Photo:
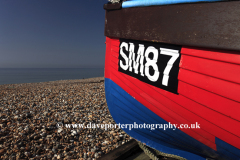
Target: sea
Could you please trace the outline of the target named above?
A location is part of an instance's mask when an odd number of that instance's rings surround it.
[[[0,68],[0,85],[5,84],[12,84],[27,83],[44,82],[60,80],[81,79],[91,78],[96,77],[103,77],[104,75],[104,68]]]

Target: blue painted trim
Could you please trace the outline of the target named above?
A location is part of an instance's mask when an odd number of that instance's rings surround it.
[[[139,7],[151,6],[156,5],[166,5],[182,3],[188,3],[205,2],[210,2],[225,1],[223,0],[129,0],[122,3],[122,8]]]
[[[236,160],[240,160],[240,150],[233,146],[227,143],[216,137],[215,140],[216,146],[217,144],[217,149],[218,151],[223,153],[229,157],[231,157],[231,159]]]
[[[158,129],[153,130],[147,129],[134,129],[130,130],[126,129],[123,129],[126,133],[138,140],[145,143],[149,146],[165,153],[174,154],[185,158],[191,160],[202,160],[208,157],[220,160],[234,160],[239,159],[240,150],[236,148],[217,138],[216,139],[217,151],[216,151],[196,140],[190,136],[178,129],[174,130],[174,131],[170,129],[166,130]],[[105,92],[108,105],[110,112],[116,123],[127,124],[132,124],[135,122],[138,124],[144,124],[142,123],[151,124],[168,124],[168,122],[164,120],[160,117],[151,111],[135,99],[125,91],[119,86],[111,80],[105,77]]]
[[[169,124],[167,122],[149,110],[123,90],[123,89],[109,79],[105,78],[105,92],[108,105],[110,111],[112,116],[113,116],[116,123],[127,124],[133,124],[133,122],[140,124],[146,123],[165,124]],[[205,158],[199,156],[192,153],[181,150],[174,146],[175,142],[179,140],[183,142],[185,141],[185,145],[189,146],[188,148],[192,147],[191,143],[196,144],[197,141],[179,130],[176,130],[172,133],[174,136],[171,135],[170,130],[162,131],[158,130],[150,131],[146,129],[137,129],[133,130],[123,129],[125,132],[136,139],[140,140],[141,142],[145,143],[149,146],[165,153],[174,154],[185,158],[190,160],[194,159],[195,160],[205,160]],[[145,115],[138,115],[134,113],[140,113]],[[140,120],[145,116],[145,120]],[[125,101],[122,104],[118,102]],[[148,119],[150,121],[144,121]],[[127,106],[124,104],[127,103]],[[199,146],[203,146],[202,144]],[[129,109],[132,108],[132,110]],[[190,140],[190,142],[187,141]],[[168,143],[173,143],[171,144]]]

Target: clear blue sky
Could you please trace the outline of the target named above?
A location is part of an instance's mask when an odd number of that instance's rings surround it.
[[[104,25],[105,12],[102,6],[109,1],[106,0],[0,0],[0,68],[66,68],[85,67],[104,67],[105,48]]]

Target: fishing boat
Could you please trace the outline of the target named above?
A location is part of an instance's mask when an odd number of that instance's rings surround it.
[[[189,160],[217,159],[232,160],[240,160],[240,15],[240,1],[198,0],[133,0],[121,1],[114,0],[103,6],[106,11],[105,22],[106,49],[105,64],[105,94],[110,113],[117,124],[134,124],[135,128],[121,128],[132,137],[152,148],[168,154],[173,154]]]

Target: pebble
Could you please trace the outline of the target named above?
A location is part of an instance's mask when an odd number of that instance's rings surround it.
[[[34,83],[0,85],[0,141],[4,143],[0,144],[0,160],[15,159],[91,159],[98,158],[123,144],[131,139],[125,132],[118,128],[109,129],[107,130],[99,128],[92,129],[90,128],[58,128],[57,124],[87,124],[91,123],[100,124],[115,124],[108,110],[105,97],[104,82],[104,78],[90,78],[92,79],[74,80],[65,80],[48,82]]]

